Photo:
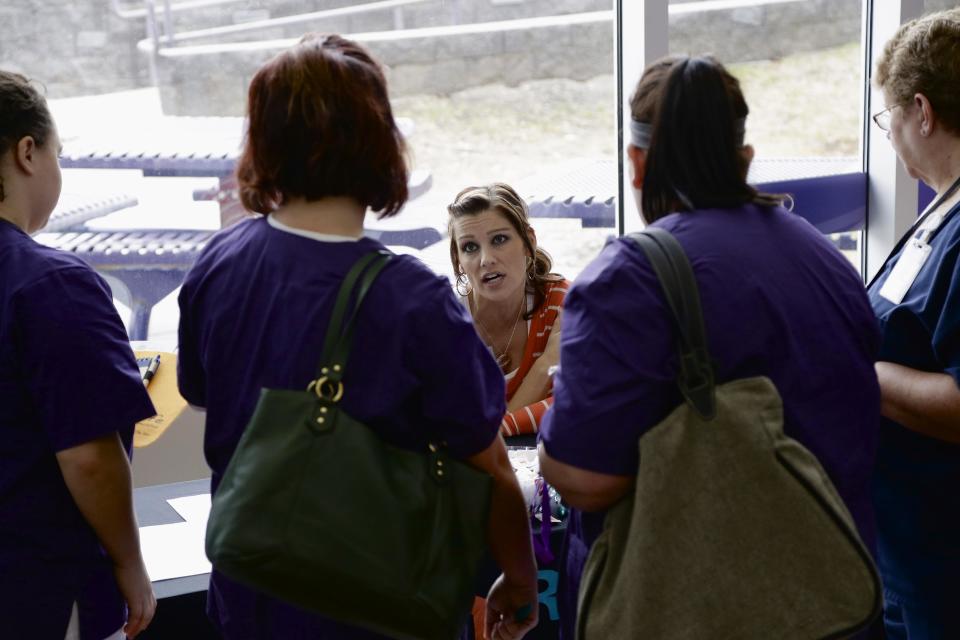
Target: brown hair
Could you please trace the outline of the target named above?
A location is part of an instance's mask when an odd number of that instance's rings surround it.
[[[330,196],[348,196],[378,212],[381,218],[396,214],[407,200],[407,167],[404,142],[393,117],[383,72],[365,48],[337,35],[307,34],[295,45],[262,66],[251,81],[248,97],[248,129],[237,169],[240,198],[247,210],[268,214],[293,196],[311,201]]]
[[[874,80],[877,86],[891,94],[897,105],[908,105],[916,93],[921,93],[927,97],[938,117],[949,131],[960,135],[960,26],[960,7],[924,16],[904,24],[886,44],[877,65]]]
[[[526,291],[534,296],[534,304],[525,315],[525,319],[530,319],[546,298],[547,283],[563,279],[557,274],[551,273],[552,259],[546,251],[533,245],[528,234],[530,228],[528,206],[512,187],[504,183],[492,183],[487,185],[468,187],[462,190],[448,207],[448,231],[450,238],[450,251],[451,261],[455,274],[459,280],[462,274],[453,224],[456,219],[464,216],[477,215],[492,209],[500,212],[508,221],[518,234],[529,256],[533,257],[532,264],[527,268]]]
[[[26,77],[16,73],[0,70],[0,157],[25,137],[32,137],[37,147],[43,147],[54,126],[52,118],[45,99]],[[0,202],[5,199],[2,182],[0,178]]]
[[[675,211],[705,208],[728,208],[751,202],[764,206],[780,205],[784,196],[760,193],[746,182],[748,164],[742,153],[736,122],[747,117],[749,110],[737,79],[728,72],[720,62],[711,57],[671,56],[655,61],[644,72],[631,99],[632,120],[652,124],[653,132],[646,158],[642,195],[642,215],[648,224]]]

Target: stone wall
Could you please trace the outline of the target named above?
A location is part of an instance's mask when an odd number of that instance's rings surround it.
[[[437,37],[365,42],[373,54],[386,65],[391,94],[395,96],[422,93],[449,93],[469,87],[493,83],[514,85],[531,79],[557,77],[582,80],[613,72],[612,27],[608,21],[522,31],[455,34]],[[246,88],[252,75],[261,64],[276,54],[276,49],[199,55],[186,58],[159,58],[158,66],[164,112],[186,115],[223,114],[241,115],[244,103]]]
[[[150,83],[146,60],[136,52],[135,42],[144,35],[143,23],[125,21],[112,14],[108,0],[2,0],[0,9],[0,68],[17,71],[37,80],[46,86],[48,96],[57,98],[143,87]]]
[[[145,19],[124,20],[114,14],[108,0],[4,0],[0,9],[0,67],[20,71],[45,83],[50,97],[66,97],[148,86],[152,83],[150,55],[136,49],[136,42],[146,36]],[[608,21],[512,32],[370,42],[369,46],[390,69],[391,90],[397,95],[413,93],[444,93],[488,82],[511,84],[534,78],[557,77],[581,79],[611,72],[613,51],[612,26]],[[672,52],[714,53],[726,62],[776,58],[789,53],[838,45],[859,40],[861,0],[807,0],[690,14],[674,13],[670,21]],[[407,7],[192,41],[201,44],[291,38],[310,30],[350,34],[507,20],[548,15],[610,10],[613,0],[432,0]],[[167,113],[197,114],[238,113],[249,77],[275,50],[160,58],[156,66]],[[175,14],[173,23],[176,33],[358,4],[353,0],[246,0]],[[952,0],[927,0],[928,11],[957,4]],[[141,7],[142,3],[123,0],[125,9]]]
[[[392,95],[425,93],[444,94],[493,81],[509,85],[536,78],[584,79],[613,72],[613,24],[609,20],[494,33],[452,33],[448,35],[365,42],[388,69]],[[860,36],[860,0],[808,0],[670,16],[671,50],[675,52],[712,53],[727,62],[778,58],[790,53],[856,42]],[[276,49],[159,58],[158,65],[163,103],[165,112],[194,115],[242,112],[246,85],[257,67],[276,53]],[[538,1],[497,5],[487,1],[437,4],[430,2],[408,8],[402,20],[407,28],[436,24],[439,11],[446,22],[463,24],[512,19],[598,8],[609,3],[588,3],[582,0],[564,0],[549,10]],[[306,27],[278,35],[292,38]]]
[[[859,41],[861,29],[861,0],[806,0],[802,2],[793,2],[742,7],[728,10],[672,15],[670,19],[670,52],[694,54],[712,53],[724,62],[775,59],[794,52],[815,50]]]

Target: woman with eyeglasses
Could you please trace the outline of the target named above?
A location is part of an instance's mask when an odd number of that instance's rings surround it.
[[[960,460],[960,90],[960,8],[921,17],[902,26],[885,47],[873,78],[883,94],[887,107],[873,118],[886,132],[902,164],[912,177],[922,180],[937,193],[934,200],[898,244],[869,287],[869,297],[882,329],[882,344],[876,369],[881,387],[881,433],[874,493],[878,520],[878,562],[885,588],[884,620],[888,639],[960,638],[960,618],[955,611],[960,596]]]
[[[632,130],[628,153],[633,188],[643,218],[649,225],[670,231],[688,255],[699,291],[717,384],[762,374],[773,382],[782,399],[785,432],[816,455],[847,506],[868,549],[873,546],[874,524],[870,493],[879,409],[879,391],[873,367],[877,344],[877,326],[859,276],[846,259],[809,223],[779,206],[779,198],[758,192],[745,181],[754,150],[744,139],[748,109],[737,80],[713,58],[669,57],[652,64],[644,73],[631,100]],[[561,366],[554,379],[555,402],[542,424],[540,459],[544,476],[574,508],[568,522],[565,565],[559,595],[563,638],[573,638],[578,588],[585,561],[602,528],[604,512],[629,493],[639,470],[638,440],[684,402],[678,387],[677,333],[657,277],[641,249],[629,238],[611,241],[574,282],[566,298],[561,343]],[[682,621],[709,630],[710,620]],[[784,637],[784,630],[770,629],[767,638]]]

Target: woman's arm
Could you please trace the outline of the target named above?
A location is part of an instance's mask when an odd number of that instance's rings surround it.
[[[955,380],[949,374],[925,372],[890,362],[877,362],[875,366],[881,390],[881,414],[908,428],[924,435],[955,443],[960,443],[960,391]]]
[[[613,475],[595,472],[566,464],[551,457],[542,442],[538,448],[541,473],[546,480],[555,487],[569,505],[582,511],[601,511],[611,507],[628,493],[635,480],[634,476]]]
[[[561,334],[558,317],[555,325],[549,336],[543,352],[533,363],[520,385],[508,403],[507,408],[510,413],[549,397],[552,390],[552,380],[549,374],[550,368],[559,364],[560,360],[560,350]]]
[[[508,411],[501,422],[500,430],[503,437],[537,433],[543,417],[553,403],[553,397],[550,396],[514,411]]]
[[[538,593],[537,570],[533,552],[527,507],[501,437],[497,437],[487,449],[467,459],[468,464],[491,475],[493,479],[493,488],[488,526],[488,541],[493,557],[504,574],[494,583],[488,595],[486,628],[488,637],[519,639],[536,625],[538,612],[537,599]],[[515,619],[518,611],[529,607],[529,616],[520,622]]]
[[[129,611],[123,633],[132,638],[145,629],[153,618],[156,602],[140,551],[139,534],[133,508],[130,465],[118,435],[114,433],[56,453],[56,458],[66,484],[81,513],[93,529],[113,563],[114,571],[120,591],[126,601]]]
[[[508,412],[504,419],[510,435],[536,432],[539,421],[548,406],[541,405],[540,402],[549,398],[552,393],[552,380],[549,370],[560,363],[560,352],[561,332],[560,327],[561,315],[558,311],[542,353],[533,363],[507,405]],[[526,410],[530,409],[533,413],[533,422]]]

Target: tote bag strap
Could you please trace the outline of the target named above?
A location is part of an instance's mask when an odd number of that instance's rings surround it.
[[[685,399],[703,419],[711,419],[715,414],[715,383],[713,366],[708,347],[698,287],[689,261],[681,245],[668,231],[654,227],[648,227],[642,231],[627,236],[638,245],[648,258],[659,281],[677,327],[681,369],[678,376],[678,385]]]
[[[374,281],[393,255],[386,251],[375,251],[364,255],[355,263],[345,277],[338,292],[324,342],[323,350],[315,379],[338,387],[346,369],[356,320],[360,307]]]

